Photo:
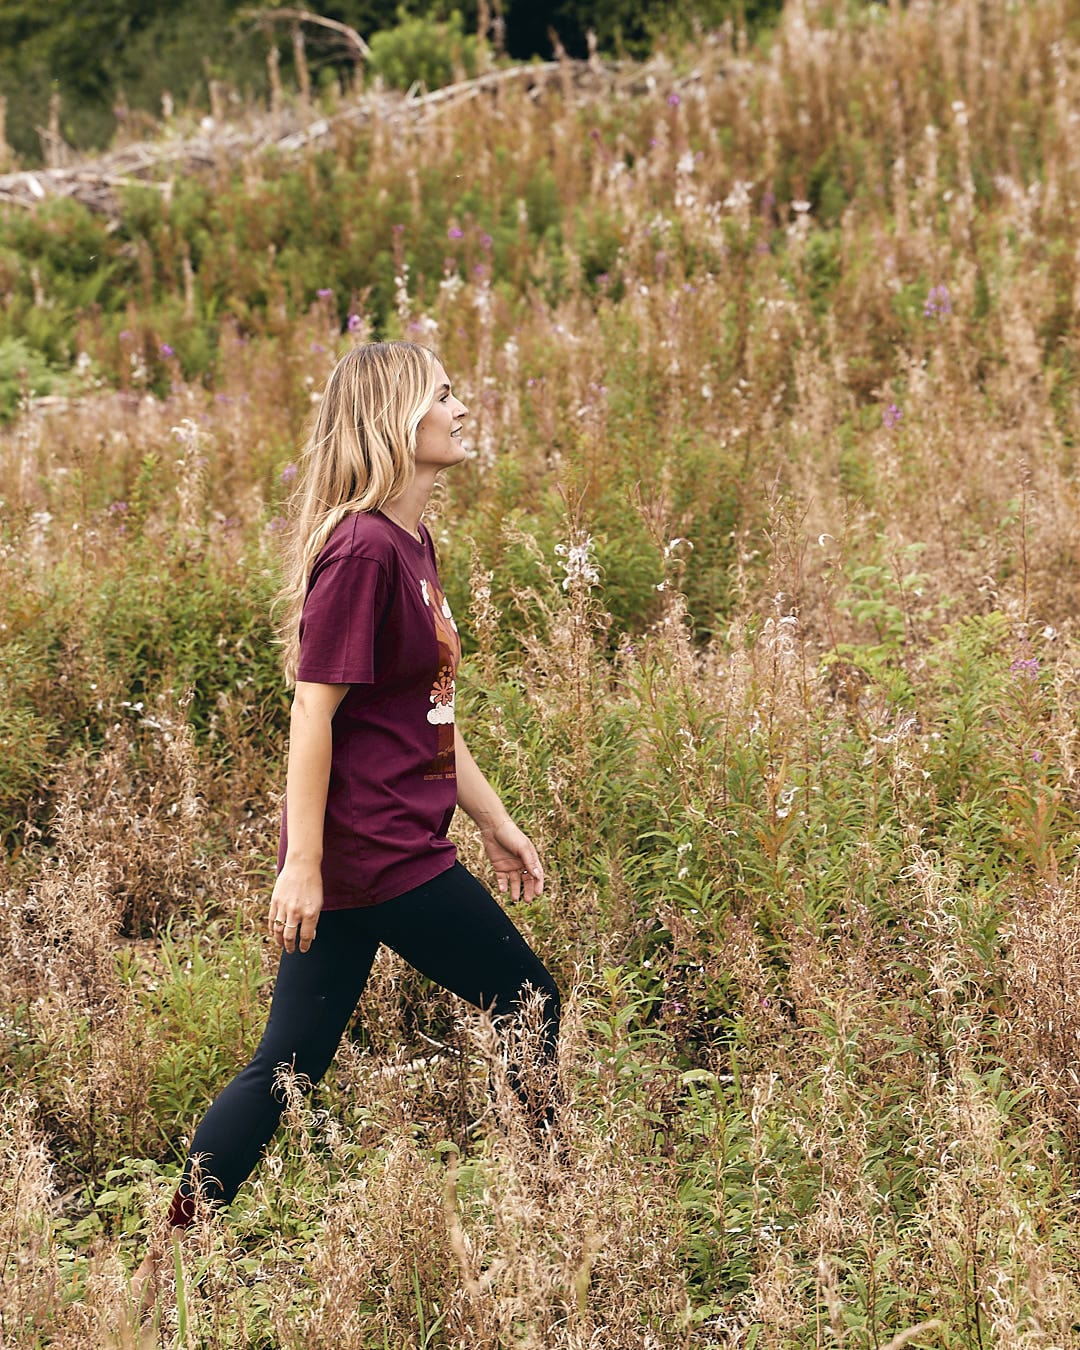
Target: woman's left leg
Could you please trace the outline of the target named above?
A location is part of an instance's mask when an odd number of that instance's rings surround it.
[[[413,890],[365,911],[373,935],[390,946],[421,973],[497,1019],[516,1012],[533,989],[542,994],[544,1019],[541,1052],[549,1076],[554,1067],[560,1020],[560,995],[555,981],[490,892],[459,862],[452,868]],[[523,1066],[511,1064],[511,1082],[539,1128],[553,1118],[553,1090],[545,1091],[543,1101],[534,1100],[527,1084],[535,1078]]]

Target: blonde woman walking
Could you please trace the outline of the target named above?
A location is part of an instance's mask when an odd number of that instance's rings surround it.
[[[181,1230],[195,1218],[195,1160],[202,1194],[216,1206],[230,1203],[277,1129],[284,1102],[274,1083],[281,1064],[315,1084],[324,1076],[366,983],[377,948],[385,942],[424,975],[497,1018],[513,1012],[532,989],[541,993],[544,1010],[543,1055],[553,1064],[560,1016],[559,992],[552,978],[488,890],[460,864],[447,833],[457,804],[476,822],[500,891],[515,900],[541,894],[545,877],[536,849],[513,820],[467,749],[454,720],[454,691],[460,648],[454,619],[439,582],[433,542],[421,518],[437,476],[467,458],[460,437],[467,409],[454,394],[441,362],[424,347],[396,341],[356,347],[338,363],[328,382],[302,464],[284,628],[286,678],[295,683],[278,871],[266,924],[281,953],[269,1019],[252,1061],[221,1091],[196,1130],[168,1222]],[[551,1099],[527,1103],[539,1131],[551,1122]],[[151,1255],[135,1277],[142,1285],[154,1271]],[[512,1080],[527,1098],[520,1065]]]

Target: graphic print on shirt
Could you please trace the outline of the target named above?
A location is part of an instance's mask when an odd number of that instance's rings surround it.
[[[426,719],[437,728],[438,735],[436,756],[424,773],[425,779],[456,777],[454,749],[455,697],[455,675],[460,656],[460,643],[450,607],[438,583],[424,578],[421,582],[421,596],[432,613],[438,650],[438,671],[429,697],[432,705]]]

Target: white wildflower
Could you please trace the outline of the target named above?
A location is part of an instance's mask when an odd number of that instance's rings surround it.
[[[600,582],[599,572],[592,557],[593,541],[591,534],[578,538],[577,542],[556,545],[555,553],[564,560],[559,564],[566,574],[562,584],[563,589],[568,591],[572,588],[583,587],[590,588]]]
[[[787,662],[795,657],[795,641],[798,625],[797,619],[791,614],[775,620],[771,618],[767,619],[763,626],[763,635],[767,648],[776,654],[781,661]]]
[[[736,180],[732,185],[731,189],[722,204],[726,211],[747,213],[752,205],[751,190],[754,184],[750,181]]]
[[[410,301],[408,289],[409,267],[407,263],[402,262],[400,272],[394,276],[395,294],[395,306],[400,322],[405,323],[409,319],[410,311]]]
[[[792,804],[799,788],[793,785],[783,789],[777,797],[776,814],[778,818],[785,819],[790,813]]]
[[[179,424],[171,428],[171,433],[177,440],[186,452],[195,449],[198,445],[200,438],[200,430],[197,424],[190,418],[183,418]]]

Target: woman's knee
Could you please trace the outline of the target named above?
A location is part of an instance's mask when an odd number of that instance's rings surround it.
[[[341,1033],[336,1021],[326,1017],[324,1007],[318,1006],[293,1009],[279,1020],[272,1017],[246,1071],[272,1088],[283,1071],[291,1071],[300,1081],[301,1089],[317,1084],[325,1075],[333,1059]],[[317,1005],[326,1005],[325,997],[312,1001]]]
[[[490,1009],[496,1017],[518,1014],[539,1002],[539,1023],[545,1027],[548,1037],[557,1032],[561,1016],[561,996],[558,986],[548,971],[541,969],[516,985],[514,989],[496,1000]]]
[[[280,1105],[284,1105],[287,1095],[284,1089],[284,1081],[291,1077],[302,1094],[308,1094],[322,1079],[328,1070],[333,1057],[333,1052],[328,1056],[323,1053],[316,1056],[300,1050],[282,1053],[271,1050],[266,1052],[259,1050],[248,1067],[250,1079],[256,1081],[261,1089]]]
[[[543,1032],[545,1051],[548,1058],[552,1060],[556,1057],[561,1017],[561,995],[557,984],[549,974],[543,991],[544,999],[544,1017]]]
[[[549,973],[545,971],[546,979],[539,989],[544,999],[545,1019],[557,1029],[561,1018],[561,996],[560,991],[554,979]]]

